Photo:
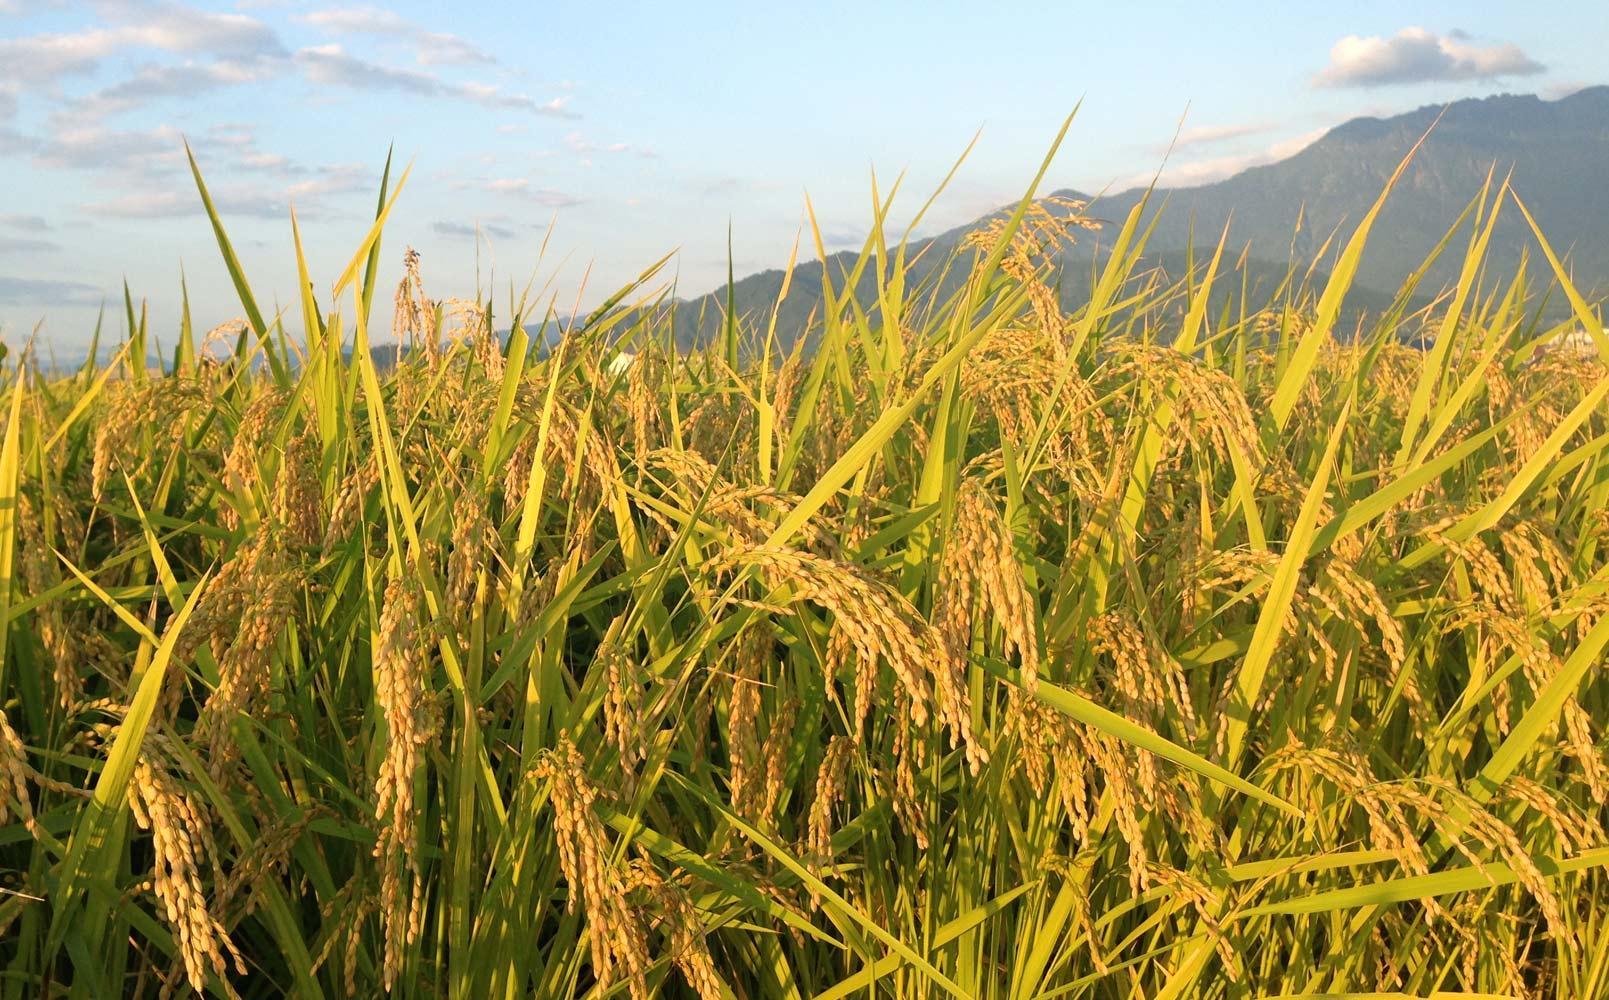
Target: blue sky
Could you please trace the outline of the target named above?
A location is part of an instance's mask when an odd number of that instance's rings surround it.
[[[169,344],[177,327],[181,261],[199,325],[240,314],[182,158],[181,137],[190,139],[261,301],[292,306],[296,287],[287,206],[295,202],[317,287],[326,289],[366,229],[387,145],[414,170],[384,244],[388,283],[407,244],[421,251],[427,291],[438,297],[525,285],[533,274],[566,302],[594,303],[664,253],[677,251],[668,275],[684,295],[706,291],[725,277],[729,222],[738,273],[783,264],[801,224],[807,191],[830,244],[859,243],[869,211],[871,169],[885,187],[903,169],[906,212],[920,205],[978,129],[982,138],[925,227],[941,230],[1018,196],[1065,115],[1081,97],[1084,107],[1050,176],[1051,187],[1123,187],[1150,175],[1183,117],[1165,183],[1202,183],[1293,152],[1341,120],[1507,90],[1555,96],[1603,81],[1609,24],[1597,2],[1563,0],[1539,16],[1518,4],[1417,3],[1040,5],[1016,3],[486,3],[450,10],[437,4],[74,2],[0,1],[0,337],[16,345],[42,321],[41,341],[67,352],[87,342],[100,300],[118,307],[122,279],[150,304],[153,330]]]

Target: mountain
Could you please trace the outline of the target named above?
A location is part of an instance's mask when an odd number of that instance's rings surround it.
[[[1414,143],[1430,130],[1375,226],[1357,277],[1362,284],[1391,289],[1422,261],[1494,169],[1497,182],[1512,170],[1511,185],[1560,254],[1568,252],[1585,284],[1599,287],[1609,282],[1609,140],[1609,87],[1600,85],[1551,102],[1532,96],[1506,95],[1427,107],[1388,119],[1360,118],[1345,122],[1287,160],[1250,169],[1218,183],[1168,192],[1153,241],[1162,249],[1185,245],[1192,217],[1199,238],[1216,237],[1232,214],[1231,245],[1250,244],[1283,258],[1301,212],[1305,221],[1294,245],[1298,257],[1314,254],[1337,225],[1357,223]],[[1511,264],[1533,239],[1521,214],[1508,205],[1493,236],[1494,263]],[[1142,194],[1131,190],[1102,203],[1102,214],[1120,219]]]
[[[1236,254],[1249,247],[1248,272],[1271,291],[1283,277],[1292,249],[1298,261],[1310,261],[1338,226],[1343,240],[1371,205],[1414,143],[1431,130],[1389,199],[1370,236],[1348,307],[1377,310],[1421,263],[1493,171],[1496,183],[1511,173],[1511,187],[1528,208],[1584,293],[1609,293],[1609,86],[1596,86],[1550,102],[1533,95],[1503,95],[1422,108],[1390,118],[1359,118],[1345,122],[1286,160],[1251,168],[1217,183],[1153,192],[1147,219],[1155,221],[1146,263],[1180,274],[1193,241],[1198,258],[1228,223],[1229,245]],[[1087,291],[1091,259],[1145,192],[1135,189],[1100,198],[1089,206],[1090,215],[1109,222],[1070,251],[1061,272],[1063,301],[1074,305]],[[818,261],[798,266],[777,328],[786,343],[805,329],[808,317],[820,306],[823,265]],[[729,292],[724,288],[676,304],[678,342],[705,342],[719,333]],[[1492,237],[1491,264],[1501,275],[1529,248],[1535,262],[1534,239],[1522,215],[1508,204]],[[763,271],[735,282],[731,295],[740,316],[767,317],[781,287],[782,271]],[[927,251],[912,278],[931,278],[973,223],[931,239],[912,249]],[[1457,238],[1421,288],[1430,291],[1455,277],[1465,242]],[[827,258],[839,293],[856,254],[845,252]],[[868,309],[875,305],[870,280],[863,280],[857,296]],[[955,286],[953,280],[934,282],[941,297]],[[1077,191],[1059,191],[1056,196],[1084,199]]]

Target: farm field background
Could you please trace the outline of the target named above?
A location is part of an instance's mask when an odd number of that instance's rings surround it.
[[[1485,260],[1493,227],[1528,218],[1523,202],[1494,176],[1434,253],[1459,276],[1444,292],[1405,272],[1396,300],[1352,330],[1337,321],[1381,204],[1339,233],[1322,283],[1301,266],[1254,298],[1223,243],[1173,278],[1144,265],[1145,201],[1120,220],[1081,307],[1063,309],[1046,260],[1084,232],[1078,205],[1025,200],[964,240],[940,270],[957,291],[931,296],[880,213],[840,289],[871,281],[876,308],[827,286],[811,339],[781,350],[769,310],[728,318],[702,348],[678,351],[653,269],[544,351],[552,300],[431,301],[415,256],[383,237],[394,184],[346,270],[281,313],[264,310],[213,213],[244,319],[209,333],[184,322],[163,370],[142,363],[157,334],[131,297],[123,347],[109,364],[53,374],[10,344],[0,469],[0,709],[0,995],[854,997],[1604,996],[1609,990],[1604,651],[1609,642],[1609,337],[1541,232],[1529,261],[1500,272]],[[395,329],[371,330],[366,316],[395,288]]]

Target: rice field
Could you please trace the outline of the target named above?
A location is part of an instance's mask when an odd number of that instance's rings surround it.
[[[153,322],[129,300],[123,346],[111,363],[50,375],[12,344],[0,469],[0,996],[1043,998],[1609,996],[1608,755],[1609,338],[1543,236],[1528,270],[1500,276],[1485,265],[1487,237],[1524,204],[1496,182],[1477,193],[1438,251],[1461,276],[1443,291],[1406,276],[1397,308],[1342,328],[1343,297],[1380,206],[1338,235],[1322,282],[1301,265],[1282,287],[1251,293],[1225,241],[1172,277],[1145,265],[1143,209],[1107,228],[1091,299],[1070,314],[1057,306],[1049,252],[1088,230],[1026,196],[948,262],[966,281],[941,299],[905,281],[914,248],[877,221],[845,289],[872,275],[876,308],[828,287],[809,344],[786,351],[769,314],[729,318],[715,343],[677,353],[654,269],[543,352],[556,303],[430,300],[418,258],[381,241],[396,184],[344,272],[276,317],[262,312],[213,213],[244,318],[207,334],[184,317],[167,366],[147,369]],[[394,329],[367,322],[395,286]]]

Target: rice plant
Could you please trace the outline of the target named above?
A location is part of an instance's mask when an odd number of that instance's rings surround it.
[[[262,312],[212,212],[244,318],[204,335],[184,316],[170,366],[147,370],[148,320],[129,303],[124,344],[111,363],[57,376],[12,353],[0,464],[0,996],[272,996],[638,998],[1485,996],[1609,996],[1604,651],[1609,642],[1609,338],[1538,232],[1543,267],[1498,278],[1483,265],[1487,237],[1524,204],[1500,183],[1478,192],[1437,253],[1464,248],[1459,280],[1421,308],[1411,275],[1394,309],[1340,329],[1347,286],[1384,199],[1340,240],[1327,278],[1252,294],[1222,242],[1182,276],[1146,264],[1144,204],[1107,231],[1090,300],[1066,313],[1053,293],[1055,247],[1088,237],[1086,216],[1025,198],[956,252],[954,295],[909,280],[911,244],[875,225],[851,274],[830,276],[811,336],[785,351],[771,315],[728,316],[718,342],[678,353],[653,269],[555,342],[551,301],[431,301],[413,254],[404,255],[390,334],[367,322],[397,252],[381,246],[393,190],[341,276],[286,316]],[[1567,323],[1541,320],[1546,295],[1572,303]],[[870,274],[876,302],[850,294]]]

